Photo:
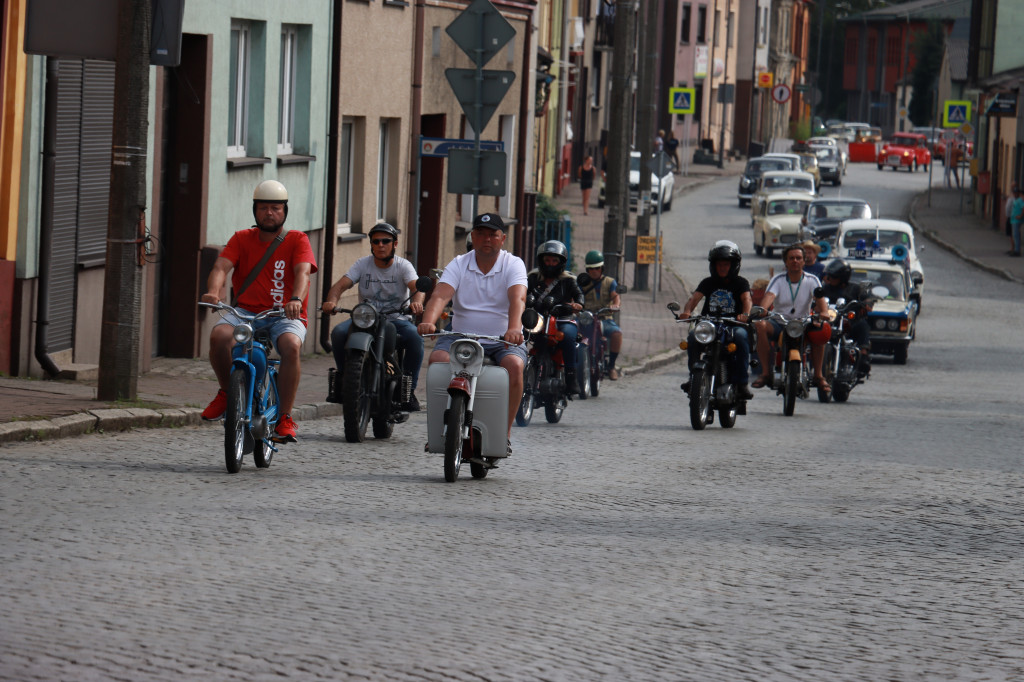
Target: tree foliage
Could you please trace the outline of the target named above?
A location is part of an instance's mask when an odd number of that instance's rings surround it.
[[[908,108],[909,118],[917,125],[927,125],[934,117],[934,93],[942,62],[944,51],[946,34],[940,22],[933,21],[928,24],[926,30],[915,35],[912,39],[912,51],[915,61],[915,66],[911,73],[912,96]]]

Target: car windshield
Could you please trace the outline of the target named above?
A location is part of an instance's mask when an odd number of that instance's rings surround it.
[[[770,171],[789,170],[790,166],[789,162],[779,159],[753,159],[747,162],[746,174],[758,173],[762,173]]]
[[[819,147],[815,149],[815,153],[819,160],[827,162],[831,161],[835,161],[838,159],[838,155],[835,149],[830,147]]]
[[[856,230],[848,230],[843,237],[843,246],[846,248],[855,248],[858,241],[863,239],[870,246],[874,240],[877,239],[881,248],[890,248],[896,245],[902,245],[910,249],[910,239],[909,234],[903,231],[893,230],[885,230],[881,229],[877,230],[870,229]]]
[[[810,220],[830,219],[833,220],[843,220],[861,218],[870,218],[868,205],[851,202],[849,203],[822,203],[812,205],[809,215]]]
[[[866,282],[868,286],[865,288],[870,289],[877,286],[882,286],[889,290],[885,300],[893,300],[906,301],[906,294],[904,284],[904,278],[899,272],[889,271],[864,270],[854,269],[852,280]]]
[[[903,135],[894,135],[890,143],[891,144],[905,146],[917,146],[920,138]]]
[[[792,177],[778,176],[780,177],[770,177],[766,178],[763,185],[764,189],[768,189],[791,188],[808,191],[813,191],[813,180],[809,179]]]
[[[798,215],[802,216],[806,211],[809,202],[792,199],[769,201],[767,212],[770,215]]]

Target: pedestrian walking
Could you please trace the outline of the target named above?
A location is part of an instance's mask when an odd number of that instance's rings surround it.
[[[584,215],[588,215],[588,211],[590,199],[595,173],[592,156],[588,155],[584,158],[582,165],[579,167],[578,172],[582,197],[583,211]]]
[[[1019,187],[1014,187],[1014,200],[1011,211],[1011,225],[1013,245],[1012,250],[1007,253],[1011,256],[1021,257],[1021,224],[1024,219],[1024,199],[1021,195],[1021,191]]]

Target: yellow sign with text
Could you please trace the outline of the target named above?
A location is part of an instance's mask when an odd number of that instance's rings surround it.
[[[637,236],[637,265],[661,263],[661,250],[659,249],[660,243],[656,237],[652,236]]]

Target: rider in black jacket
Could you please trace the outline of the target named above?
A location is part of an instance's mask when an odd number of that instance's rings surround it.
[[[584,296],[575,278],[565,270],[568,254],[567,248],[560,241],[550,240],[540,245],[535,256],[538,268],[529,272],[527,288],[528,296],[532,294],[535,302],[533,307],[540,312],[548,313],[544,301],[551,297],[555,305],[562,304],[570,306],[574,312],[583,310]],[[559,343],[566,371],[566,384],[571,387],[579,385],[575,377],[578,329],[575,319],[558,319],[557,324],[559,331],[563,333],[563,340]]]
[[[860,350],[858,365],[858,373],[861,378],[866,377],[870,372],[870,329],[866,316],[872,302],[871,298],[860,285],[850,283],[852,272],[851,266],[840,258],[836,258],[829,261],[823,272],[823,284],[820,290],[821,295],[827,297],[830,303],[836,303],[841,297],[847,301],[860,301],[863,305],[856,319],[846,326],[846,334],[857,343]]]

